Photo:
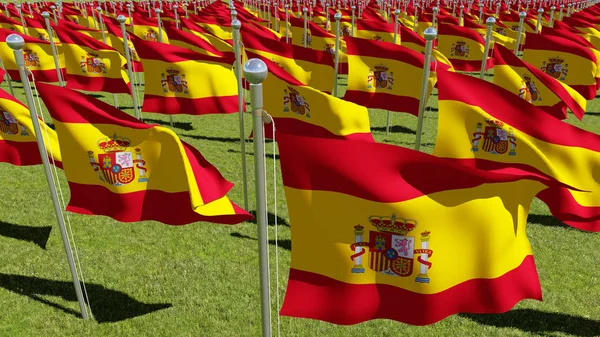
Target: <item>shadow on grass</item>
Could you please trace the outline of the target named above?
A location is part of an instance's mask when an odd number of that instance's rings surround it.
[[[87,95],[91,96],[92,97],[97,98],[99,99],[104,97],[104,95],[100,94],[88,93]]]
[[[33,243],[37,245],[43,249],[46,249],[46,246],[52,227],[48,226],[40,227],[29,226],[25,226],[17,225],[0,221],[0,236],[2,236],[19,240]]]
[[[277,245],[280,248],[285,249],[289,251],[291,251],[291,240],[287,239],[282,239],[278,240]],[[230,234],[233,237],[237,238],[248,239],[257,241],[257,239],[240,233],[235,232]],[[275,240],[269,240],[269,244],[275,246]]]
[[[116,322],[121,321],[171,307],[173,305],[166,303],[148,304],[142,303],[132,298],[128,295],[122,292],[106,288],[101,285],[91,283],[87,283],[86,286],[90,301],[91,309],[94,317],[99,323]],[[0,287],[4,288],[12,292],[25,296],[74,316],[80,317],[80,312],[65,307],[42,297],[43,296],[54,296],[61,297],[64,301],[77,301],[72,281],[61,281],[18,275],[0,273]]]
[[[277,220],[278,226],[285,226],[289,227],[290,226],[288,222],[284,219],[279,216],[277,216]],[[268,225],[273,226],[274,226],[275,222],[275,216],[272,212],[268,212]],[[255,218],[255,220],[250,221],[256,224],[256,214],[256,210],[252,210],[248,212]]]
[[[600,112],[586,112],[585,115],[598,116],[600,116]],[[600,97],[600,96],[596,96],[596,97]]]
[[[226,151],[230,153],[236,153],[241,154],[241,151],[232,149],[230,149]],[[266,153],[266,157],[269,159],[273,159],[273,154],[271,153]],[[246,151],[246,155],[253,156],[254,156],[254,153],[252,152]],[[276,154],[275,156],[275,160],[279,160],[280,158],[279,154]],[[271,147],[268,148],[271,149]],[[268,141],[267,142],[268,144]]]
[[[240,142],[240,138],[228,137],[213,137],[209,136],[193,135],[183,134],[180,136],[184,137],[188,137],[193,139],[202,140],[215,141],[219,142],[232,143],[238,143]]]
[[[502,328],[515,328],[527,332],[546,335],[556,333],[564,333],[579,336],[597,336],[600,331],[600,321],[561,313],[555,313],[545,312],[533,309],[517,309],[501,314],[461,314],[459,315],[481,324]]]
[[[173,127],[187,131],[190,131],[194,129],[191,122],[180,122],[174,121],[173,123]],[[170,122],[156,119],[144,118],[143,119],[144,122],[150,124],[157,124],[170,127]],[[130,108],[133,109],[133,107]]]
[[[571,229],[573,228],[565,224],[551,215],[550,215],[529,214],[527,220],[527,222],[538,224],[545,226],[552,227],[556,227],[567,228]]]
[[[390,127],[390,132],[392,133],[396,133],[411,134],[416,135],[416,131],[406,127],[398,125],[394,125]],[[371,131],[374,131],[385,132],[387,127],[383,126],[381,127],[371,127]]]

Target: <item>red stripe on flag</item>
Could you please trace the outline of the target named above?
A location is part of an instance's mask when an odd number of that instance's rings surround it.
[[[343,99],[347,101],[355,103],[359,105],[371,108],[383,109],[393,111],[406,112],[418,117],[419,99],[407,96],[401,96],[385,93],[366,92],[355,90],[347,90]]]
[[[9,163],[18,166],[26,166],[42,164],[37,143],[38,142],[15,142],[3,140],[0,140],[0,162]],[[63,168],[62,162],[59,161],[55,161],[55,166],[61,169]],[[51,165],[52,163],[52,158],[48,158]]]
[[[581,230],[595,232],[600,232],[600,206],[590,207],[583,206],[578,203],[567,189],[563,188],[549,188],[538,193],[537,197],[545,203],[549,208],[554,217],[568,225]]]
[[[72,74],[66,74],[67,88],[72,89],[83,90],[95,92],[122,93],[131,94],[130,86],[124,82],[123,78],[94,77]]]
[[[166,97],[154,95],[145,95],[142,111],[144,112],[168,114],[178,114],[201,115],[207,114],[232,113],[238,112],[238,104],[237,95],[233,96],[217,96],[201,98],[192,98]]]

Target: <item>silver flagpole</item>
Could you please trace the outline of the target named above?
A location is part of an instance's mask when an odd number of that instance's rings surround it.
[[[492,35],[492,30],[494,23],[495,25],[496,19],[493,17],[489,17],[486,21],[487,29],[485,42],[484,53],[482,61],[480,75],[480,79],[484,79],[486,68],[486,66],[488,62],[488,57]]]
[[[131,10],[131,4],[127,3],[129,4],[126,4],[127,12],[128,10],[128,15],[130,23],[130,28],[132,33],[134,30],[134,23]]]
[[[236,59],[235,62],[235,74],[237,79],[238,97],[239,121],[240,134],[241,150],[242,172],[245,211],[249,209],[248,200],[248,194],[247,177],[245,137],[244,126],[244,108],[243,97],[242,78],[241,41],[240,36],[241,22],[235,18],[234,14],[237,11],[233,10],[232,15],[233,19],[232,23],[234,50]]]
[[[397,44],[398,22],[398,17],[400,13],[399,8],[394,11],[395,18],[394,29],[394,39],[393,37],[394,44]],[[389,135],[390,128],[391,122],[391,113],[388,109],[387,114],[386,134],[386,136]]]
[[[289,9],[288,11],[289,5],[287,4],[285,4],[285,14],[286,22],[285,31],[285,35],[286,43],[289,43]]]
[[[181,29],[179,20],[179,16],[178,11],[177,11],[179,7],[178,5],[174,5],[173,8],[175,18],[176,26],[177,29]]]
[[[162,25],[160,16],[161,10],[160,8],[155,8],[156,18],[157,16],[158,28],[158,41],[161,43],[163,43],[163,38],[162,33],[163,33],[162,29]],[[173,116],[170,114],[169,113],[170,125],[172,128],[173,126]]]
[[[544,12],[544,10],[540,7],[538,10],[538,18],[536,26],[536,30],[537,34],[541,34],[542,26],[542,16]]]
[[[303,11],[304,30],[303,31],[303,44],[304,48],[307,48],[308,44],[308,29],[307,24],[308,26],[307,19],[307,14],[308,10],[305,6],[302,11]]]
[[[337,92],[338,94],[338,85],[339,63],[339,59],[340,37],[340,27],[341,13],[337,12],[334,16],[334,20],[336,21],[336,35],[334,57],[334,64],[335,68],[334,75],[334,82],[333,95],[334,97],[338,97]]]
[[[351,6],[352,11],[351,32],[350,36],[353,37],[355,37],[354,30],[355,32],[355,12],[356,6],[354,5]]]
[[[102,36],[103,43],[106,44],[106,38],[105,31],[103,23],[102,13],[102,9],[101,7],[97,7],[96,10],[98,13],[98,19]],[[113,99],[114,105],[117,109],[119,108],[118,103],[117,96],[114,92],[113,94]]]
[[[62,211],[58,198],[52,175],[48,158],[48,154],[43,140],[42,131],[38,120],[38,116],[26,71],[22,49],[25,44],[24,39],[20,36],[16,34],[12,34],[7,37],[6,42],[13,51],[23,86],[33,125],[40,154],[43,164],[45,173],[58,222],[59,227],[71,273],[76,294],[83,319],[88,319],[88,314],[73,257],[69,241]]]
[[[419,104],[418,118],[417,125],[416,133],[415,150],[420,151],[422,133],[424,118],[424,111],[427,104],[427,98],[430,70],[430,60],[432,53],[433,41],[437,36],[437,30],[432,27],[427,27],[424,32],[424,37],[426,41],[422,82],[420,99]]]
[[[561,4],[559,7],[559,16],[558,20],[561,21],[562,21],[563,17],[564,4]]]
[[[42,14],[43,19],[44,18],[48,35],[49,37],[49,41],[51,45],[51,49],[53,54],[55,66],[58,78],[59,85],[62,87],[64,86],[61,71],[59,65],[59,61],[55,44],[54,43],[52,28],[51,28],[49,20],[50,14],[46,11],[45,10]]]
[[[519,13],[519,22],[517,34],[516,43],[514,54],[518,56],[518,52],[520,48],[521,37],[523,29],[524,20],[527,14],[525,14],[527,13],[523,11]]]
[[[552,29],[554,22],[554,15],[556,8],[555,6],[551,6],[550,19],[549,23],[549,27],[551,27]]]
[[[264,62],[258,59],[249,59],[244,66],[244,76],[250,83],[250,90],[253,119],[253,133],[255,173],[256,215],[257,220],[258,234],[260,288],[261,302],[262,330],[262,337],[271,337],[270,314],[270,293],[268,263],[267,222],[266,195],[264,153],[263,104],[263,92],[262,83],[267,76],[268,72],[268,68]]]
[[[483,19],[483,12],[484,4],[480,2],[478,5],[479,7],[479,13],[478,24],[481,24]]]
[[[127,70],[130,82],[133,103],[135,116],[137,119],[141,120],[141,113],[139,109],[136,91],[135,86],[135,80],[134,82],[132,67],[133,67],[128,44],[128,40],[127,33],[125,27],[126,17],[122,15],[118,15],[117,19],[120,23],[124,46],[124,53],[126,58],[127,64]]]

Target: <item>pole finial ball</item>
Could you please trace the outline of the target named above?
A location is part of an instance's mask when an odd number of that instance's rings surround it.
[[[43,11],[45,12],[42,12],[42,17],[45,18],[49,18],[50,16],[50,15],[47,11]]]
[[[11,34],[6,38],[6,42],[9,47],[14,50],[19,50],[23,48],[25,44],[24,38],[17,34]]]
[[[486,24],[489,26],[491,26],[495,24],[496,23],[496,19],[493,17],[488,17],[486,21]]]
[[[429,41],[434,40],[437,36],[437,30],[433,27],[429,27],[424,30],[424,36],[425,40]]]
[[[123,15],[118,15],[117,20],[117,21],[121,23],[125,23],[126,21],[126,17]]]
[[[545,11],[541,8],[538,9],[538,14],[541,14]]]
[[[526,12],[522,11],[521,13],[520,11],[519,17],[521,18],[525,18],[527,14]]]
[[[160,7],[159,9],[158,7],[154,9],[155,13],[157,13],[157,14],[161,12]]]
[[[397,16],[401,14],[399,13],[401,13],[399,9],[395,9],[394,14]]]
[[[341,13],[337,12],[339,13],[337,13],[334,15],[334,19],[337,21],[340,21],[342,17]]]
[[[241,28],[241,24],[240,20],[236,19],[234,19],[231,24],[232,28],[232,29],[236,30],[240,30]]]
[[[252,84],[259,84],[263,82],[267,76],[268,72],[268,68],[266,64],[261,60],[257,58],[252,58],[245,63],[243,67],[244,78],[245,78]]]

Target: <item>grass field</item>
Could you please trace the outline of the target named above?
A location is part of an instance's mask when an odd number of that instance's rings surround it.
[[[173,227],[154,222],[124,224],[105,217],[70,214],[70,220],[81,260],[94,318],[87,321],[81,319],[42,166],[22,167],[0,164],[0,213],[0,336],[258,336],[261,332],[256,224],[248,223],[232,226],[204,223]],[[281,317],[281,335],[286,336],[558,336],[600,336],[600,236],[567,227],[550,215],[545,205],[535,199],[530,211],[528,230],[543,290],[544,302],[524,300],[508,313],[492,315],[455,315],[430,326],[416,327],[388,320],[378,320],[352,326],[338,326],[314,320]],[[229,180],[237,184],[228,195],[236,203],[243,206],[238,115],[175,116],[174,131],[185,141],[196,147]],[[269,227],[273,326],[276,334],[276,292],[283,300],[290,260],[290,227],[281,180],[278,174],[276,205],[269,199],[270,214],[276,206],[279,225],[279,243],[275,246],[273,218]],[[386,112],[373,109],[370,113],[372,133],[377,141],[412,148],[415,139],[416,118],[405,114],[392,114],[392,134],[385,136]],[[424,151],[432,152],[437,128],[437,97],[433,96],[425,120]],[[588,113],[581,123],[571,115],[568,122],[590,131],[600,133],[600,103],[598,99],[588,104]],[[168,116],[144,114],[146,121],[168,126]],[[267,159],[269,197],[273,195],[273,157]],[[118,95],[123,111],[133,114],[132,102],[124,95]],[[279,252],[279,287],[275,283],[275,249]],[[252,142],[247,143],[248,167],[253,168]],[[249,169],[250,198],[253,209],[253,169]],[[70,198],[63,173],[59,172],[65,199]],[[251,118],[247,113],[245,127],[247,136],[251,130]],[[94,95],[112,104],[112,95]],[[24,101],[23,88],[17,88],[16,97]],[[268,143],[266,152],[272,156],[272,144]]]

